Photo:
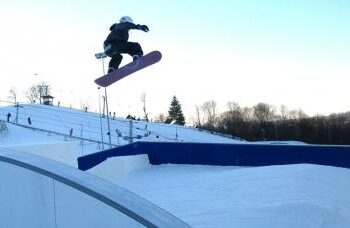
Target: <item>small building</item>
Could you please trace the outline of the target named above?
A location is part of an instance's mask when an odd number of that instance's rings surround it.
[[[46,96],[42,96],[43,104],[46,105],[51,105],[52,106],[53,105],[53,101],[54,97],[49,95],[44,95]]]

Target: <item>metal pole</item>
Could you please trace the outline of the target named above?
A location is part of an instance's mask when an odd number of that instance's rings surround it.
[[[106,102],[105,101],[105,96],[102,96],[103,100],[103,105],[102,112],[103,112],[102,116],[104,119],[105,115],[105,111],[106,107],[105,109],[106,104],[105,106]]]
[[[18,124],[18,113],[19,105],[17,102],[15,106],[16,108],[16,116],[15,123]]]
[[[107,114],[106,112],[107,119],[108,131],[110,149],[112,148],[111,139],[111,134],[110,125],[109,116],[108,103],[107,94],[107,90],[105,86],[105,94],[106,110]]]
[[[133,135],[132,131],[133,125],[133,121],[131,118],[129,121],[129,144],[132,144],[133,142]]]
[[[176,142],[178,142],[178,137],[177,124],[175,124],[176,128]]]
[[[104,58],[102,58],[102,62],[103,70],[103,75],[105,75],[105,69],[104,62]]]
[[[84,146],[83,133],[83,124],[78,124],[81,125],[81,132],[80,136],[81,140],[81,156],[82,156],[84,152],[82,151],[84,151],[83,146]]]
[[[111,132],[110,128],[109,113],[108,106],[107,93],[107,89],[105,86],[105,94],[106,110],[107,120],[109,136],[109,141],[110,149],[112,148],[111,139]],[[101,58],[102,60],[103,72],[104,76],[105,74],[104,59],[104,58],[105,57]]]
[[[103,130],[102,117],[100,99],[101,99],[100,92],[100,88],[102,87],[98,87],[98,95],[99,105],[100,123],[101,136],[102,144],[102,149],[104,149],[104,145]]]

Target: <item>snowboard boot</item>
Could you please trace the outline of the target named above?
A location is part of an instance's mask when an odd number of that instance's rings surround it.
[[[117,70],[115,68],[111,67],[108,68],[108,73],[110,73],[114,71],[115,70]]]
[[[143,56],[141,55],[133,55],[133,61],[136,62]]]

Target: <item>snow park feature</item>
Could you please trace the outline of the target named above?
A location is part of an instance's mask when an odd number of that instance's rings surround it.
[[[0,118],[7,127],[7,132],[0,140],[0,203],[0,213],[5,220],[0,220],[0,227],[44,227],[55,227],[55,218],[57,226],[65,225],[73,227],[114,227],[122,222],[125,228],[141,224],[107,204],[93,197],[97,195],[110,203],[117,202],[128,202],[132,205],[124,204],[133,214],[152,217],[154,211],[139,204],[139,199],[162,215],[176,222],[175,226],[158,224],[159,227],[293,227],[350,227],[350,193],[349,146],[327,146],[311,145],[298,142],[249,142],[215,135],[192,128],[153,123],[133,121],[133,134],[135,143],[131,144],[122,136],[129,136],[129,121],[121,118],[111,119],[112,129],[118,129],[121,136],[118,143],[118,133],[112,130],[113,149],[108,151],[109,146],[101,143],[99,114],[61,107],[21,104],[15,124],[16,107],[10,106],[0,107]],[[76,169],[83,160],[85,166],[84,171]],[[5,115],[12,112],[12,117],[8,123]],[[151,134],[144,138],[146,125]],[[29,115],[32,120],[31,126],[26,122]],[[106,134],[107,126],[103,125],[102,131]],[[149,223],[141,226],[152,227]],[[64,184],[63,179],[71,184]],[[74,129],[71,136],[69,130]],[[15,219],[23,216],[23,220]],[[125,192],[131,193],[131,198]]]
[[[350,168],[350,147],[346,146],[331,146],[309,145],[291,145],[247,144],[226,144],[204,143],[178,143],[160,142],[156,143],[152,142],[139,142],[100,152],[79,157],[78,160],[78,167],[82,170],[87,170],[112,157],[147,154],[151,165],[172,164],[185,164],[227,166],[241,166],[245,167],[292,164],[300,164],[304,163]]]
[[[168,227],[188,227],[188,225],[165,211],[136,195],[124,189],[97,178],[87,173],[79,172],[73,168],[59,163],[55,161],[36,156],[29,153],[21,153],[7,149],[5,150],[0,148],[0,169],[2,185],[0,189],[1,201],[0,208],[1,214],[0,227],[36,227]]]

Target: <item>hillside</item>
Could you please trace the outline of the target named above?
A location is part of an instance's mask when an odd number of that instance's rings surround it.
[[[21,144],[30,144],[38,140],[41,142],[52,141],[75,141],[84,145],[84,154],[90,153],[109,148],[109,140],[107,118],[97,113],[87,112],[63,107],[51,106],[36,104],[20,104],[19,107],[13,105],[0,107],[0,120],[7,122],[7,114],[11,114],[8,125],[10,130],[8,136],[2,138],[2,145]],[[109,120],[110,124],[110,130],[111,142],[113,146],[117,146],[129,144],[131,135],[132,141],[173,142],[202,142],[225,143],[242,143],[240,141],[212,134],[198,129],[176,125],[163,124],[140,121],[131,121],[127,119],[110,116]],[[31,137],[12,137],[19,134],[26,136],[31,135]],[[30,123],[27,119],[30,118]]]

